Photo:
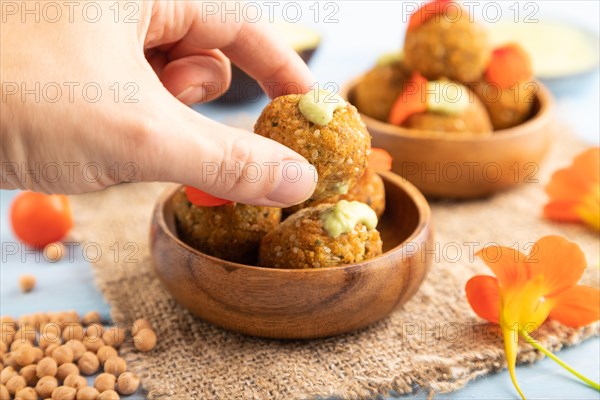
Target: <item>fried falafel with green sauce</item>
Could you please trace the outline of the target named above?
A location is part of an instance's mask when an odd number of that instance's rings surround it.
[[[377,217],[374,211],[364,203],[342,200],[335,204],[323,204],[303,209],[297,212],[285,220],[275,229],[264,236],[261,242],[259,257],[259,265],[265,267],[291,269],[298,269],[332,267],[361,262],[375,257],[382,254],[382,241],[379,233],[376,229]]]
[[[316,201],[347,193],[349,189],[355,185],[366,169],[371,147],[371,137],[355,107],[347,103],[339,96],[323,90],[313,90],[303,95],[287,95],[278,97],[266,106],[256,123],[254,129],[256,133],[279,142],[295,151],[307,159],[318,171],[318,182],[310,201]]]

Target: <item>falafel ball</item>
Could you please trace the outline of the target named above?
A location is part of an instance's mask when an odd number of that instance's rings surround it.
[[[411,16],[411,22],[407,31],[404,46],[405,60],[406,64],[410,69],[415,70],[430,80],[439,79],[443,77],[465,83],[477,81],[483,73],[490,58],[491,49],[485,29],[471,19],[470,15],[454,1],[447,4],[437,4],[440,14],[434,15],[417,12]],[[412,29],[412,19],[425,19],[422,21],[418,21]]]
[[[332,223],[340,222],[335,218],[344,218],[348,216],[344,209],[355,206],[372,213],[371,218],[376,218],[375,214],[367,205],[356,202],[348,202],[343,200],[335,204],[323,204],[303,209],[294,214],[280,224],[277,228],[265,235],[261,243],[259,257],[259,266],[275,268],[297,269],[331,267],[364,261],[382,254],[382,242],[379,233],[371,223],[361,220],[340,221],[347,229],[343,231],[332,231]]]
[[[191,246],[204,253],[226,260],[239,263],[252,264],[256,263],[260,241],[265,234],[275,228],[281,222],[281,209],[277,208],[246,205],[238,203],[231,203],[215,207],[202,207],[191,204],[183,189],[173,196],[173,206],[176,219],[177,231],[182,240]]]
[[[489,114],[494,130],[506,129],[520,124],[531,117],[535,97],[538,87],[535,81],[526,81],[518,82],[510,88],[502,88],[496,85],[483,80],[474,86],[475,92],[481,100]]]
[[[315,201],[346,193],[350,187],[354,186],[366,169],[371,146],[371,137],[355,107],[347,103],[338,96],[324,91],[311,91],[304,95],[293,94],[278,97],[266,106],[256,123],[254,129],[256,133],[279,142],[297,152],[308,160],[318,171],[318,183],[310,200]],[[306,105],[307,110],[301,111],[302,105]]]
[[[411,71],[407,68],[402,60],[395,60],[393,62],[378,64],[365,74],[363,78],[356,85],[353,92],[353,100],[355,105],[360,112],[368,116],[381,121],[387,121],[393,104],[402,91],[404,84],[411,78]]]
[[[506,129],[518,125],[531,117],[537,92],[539,88],[533,77],[533,72],[529,56],[521,46],[511,43],[494,50],[489,64],[481,80],[473,85],[474,90],[485,106],[490,116],[492,124],[495,130]]]
[[[290,215],[304,208],[311,207],[320,204],[331,203],[336,204],[339,200],[356,201],[367,204],[374,210],[378,218],[382,215],[385,209],[385,187],[382,179],[372,167],[367,169],[356,185],[351,188],[346,195],[341,195],[315,202],[305,202],[298,205],[283,209],[284,215]]]
[[[453,115],[429,111],[412,115],[403,123],[404,128],[451,133],[468,133],[486,135],[492,133],[492,125],[488,114],[485,107],[478,98],[474,96],[466,109],[460,113]]]
[[[492,133],[492,126],[489,116],[485,107],[476,95],[466,86],[450,81],[442,80],[438,81],[429,81],[425,87],[425,111],[410,115],[401,125],[406,128],[418,130],[452,133],[463,133],[485,135]]]

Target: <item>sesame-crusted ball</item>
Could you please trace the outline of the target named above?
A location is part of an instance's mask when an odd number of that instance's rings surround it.
[[[278,97],[266,106],[254,127],[256,133],[279,142],[295,151],[307,159],[318,171],[318,181],[317,186],[310,200],[318,200],[346,193],[350,187],[354,186],[366,168],[371,145],[371,138],[355,107],[342,101],[338,96],[321,91],[312,91],[304,95],[287,95]],[[311,122],[306,112],[301,112],[301,104],[304,104],[306,99],[316,99],[326,105],[335,103],[327,103],[330,96],[340,107],[334,110],[331,119],[325,118],[326,124]],[[288,179],[295,179],[291,171]]]
[[[354,88],[351,99],[358,110],[363,114],[381,121],[387,122],[392,107],[395,101],[402,91],[406,83],[411,78],[411,72],[405,65],[403,61],[399,60],[394,62],[377,65],[367,72]]]
[[[375,257],[382,253],[382,242],[379,232],[373,227],[361,222],[352,223],[350,229],[337,235],[332,234],[327,222],[329,216],[337,212],[340,204],[351,203],[343,200],[335,204],[323,204],[301,210],[291,216],[263,238],[260,250],[259,265],[266,267],[294,269],[330,267],[359,262]],[[367,206],[363,204],[370,212],[377,222],[376,214]]]
[[[315,206],[319,204],[332,203],[336,203],[340,200],[357,201],[364,203],[371,207],[377,215],[377,217],[381,217],[385,209],[385,187],[382,179],[375,170],[368,167],[364,174],[354,186],[345,195],[341,195],[315,202],[305,202],[298,205],[283,209],[284,215],[290,215],[304,208]]]
[[[403,127],[421,131],[438,132],[452,134],[457,134],[464,133],[478,135],[488,135],[492,133],[493,128],[487,111],[481,100],[466,86],[454,82],[441,80],[429,83],[438,88],[437,92],[430,91],[427,95],[431,98],[443,97],[449,93],[447,87],[455,87],[460,98],[465,100],[463,101],[464,109],[453,113],[443,112],[436,110],[429,109],[423,112],[417,113],[410,116],[402,123]],[[452,103],[452,99],[446,99],[447,102]]]
[[[240,263],[251,264],[256,262],[260,241],[264,235],[278,225],[281,219],[281,209],[277,208],[248,205],[233,203],[215,207],[204,207],[191,205],[183,190],[173,196],[173,203],[179,236],[189,245],[207,254],[227,260]]]
[[[409,28],[407,32],[404,47],[405,60],[408,67],[417,71],[428,79],[435,79],[446,78],[465,83],[477,81],[481,76],[490,58],[491,51],[485,29],[473,20],[465,9],[453,2],[442,7],[439,14],[431,16],[413,29]],[[412,18],[423,18],[422,14],[415,14]]]

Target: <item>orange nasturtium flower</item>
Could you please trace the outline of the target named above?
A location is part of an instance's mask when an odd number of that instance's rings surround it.
[[[556,171],[546,187],[546,191],[551,200],[544,206],[544,216],[549,219],[562,222],[583,222],[600,231],[600,147],[589,149],[576,157],[572,165],[567,168]]]
[[[505,354],[511,379],[517,391],[524,398],[516,380],[515,371],[519,335],[540,351],[593,387],[600,391],[600,386],[575,371],[538,343],[529,334],[543,323],[548,317],[570,327],[582,327],[600,319],[600,289],[577,284],[586,268],[586,259],[578,245],[558,236],[546,236],[537,241],[528,256],[512,248],[497,246],[489,246],[476,253],[493,272],[495,276],[478,275],[468,281],[465,288],[468,301],[475,313],[482,318],[500,325],[504,340]]]

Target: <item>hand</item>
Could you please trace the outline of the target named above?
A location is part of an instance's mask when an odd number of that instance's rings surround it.
[[[126,181],[167,181],[191,185],[219,197],[250,204],[285,206],[300,202],[310,197],[316,184],[316,172],[303,157],[280,144],[249,132],[222,125],[197,113],[185,105],[216,98],[227,89],[230,79],[230,59],[270,90],[273,96],[284,94],[283,90],[306,92],[312,83],[311,73],[300,58],[274,35],[255,24],[234,21],[222,22],[220,13],[203,14],[203,3],[182,1],[92,2],[94,7],[82,8],[87,2],[69,9],[68,2],[55,2],[62,16],[56,21],[57,13],[46,6],[52,2],[2,2],[1,46],[2,98],[1,138],[2,174],[1,189],[19,188],[52,193],[78,193],[98,190]],[[37,4],[40,22],[20,8]],[[129,6],[118,13],[114,7]]]

